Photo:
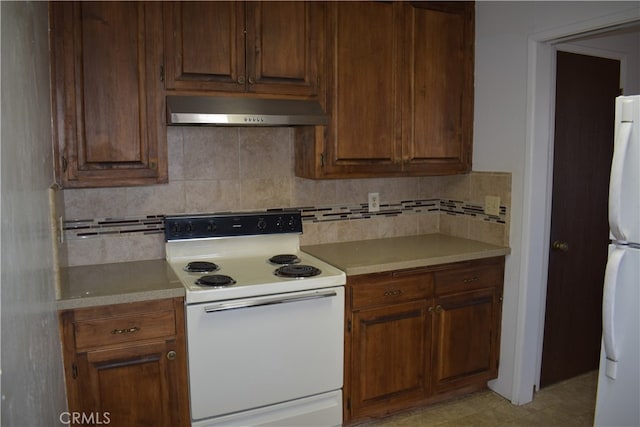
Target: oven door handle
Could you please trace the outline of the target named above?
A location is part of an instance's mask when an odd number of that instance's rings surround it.
[[[230,310],[249,308],[279,304],[297,302],[337,296],[336,291],[320,291],[306,294],[298,294],[290,296],[279,296],[267,298],[253,299],[245,299],[237,301],[229,301],[203,307],[206,313],[211,313]]]

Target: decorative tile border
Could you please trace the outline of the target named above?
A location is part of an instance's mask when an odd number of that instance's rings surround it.
[[[349,206],[344,205],[324,207],[305,207],[291,208],[301,210],[303,222],[316,222],[344,221],[382,217],[392,217],[410,214],[441,213],[456,216],[464,215],[473,217],[479,220],[502,224],[506,224],[507,208],[500,206],[500,216],[485,215],[483,205],[460,201],[445,199],[420,199],[381,204],[379,212],[368,212],[367,203]],[[98,237],[112,237],[128,235],[135,235],[160,234],[164,233],[164,215],[149,215],[141,217],[109,218],[69,220],[64,222],[65,239],[70,240]]]
[[[64,228],[65,238],[68,240],[102,236],[118,236],[134,234],[157,234],[164,233],[164,215],[150,215],[142,217],[114,218],[82,219],[64,221]]]
[[[506,216],[507,210],[505,206],[500,206],[500,214],[499,216],[484,214],[484,205],[459,201],[442,199],[444,200],[440,200],[440,212],[452,215],[465,215],[470,216],[489,222],[504,224],[506,223]]]
[[[303,221],[320,222],[361,219],[364,219],[383,216],[387,217],[408,214],[434,212],[438,212],[440,199],[427,199],[421,200],[402,201],[395,203],[380,203],[380,211],[376,212],[368,212],[368,205],[365,203],[353,206],[343,206],[316,208],[315,207],[301,208]]]

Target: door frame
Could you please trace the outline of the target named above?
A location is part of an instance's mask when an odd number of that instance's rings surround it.
[[[527,110],[526,125],[526,156],[524,176],[524,196],[522,250],[522,262],[518,281],[524,285],[518,300],[513,379],[511,401],[515,404],[523,404],[532,401],[534,391],[539,389],[546,302],[551,212],[555,102],[555,86],[556,54],[558,50],[571,49],[575,53],[585,53],[585,49],[574,46],[567,47],[567,43],[592,35],[608,32],[640,23],[639,16],[629,16],[628,11],[594,20],[531,35],[528,40]],[[625,58],[616,57],[621,61],[621,70],[625,69]],[[598,50],[596,57],[604,53],[612,56],[612,52]],[[626,75],[621,71],[621,82]]]

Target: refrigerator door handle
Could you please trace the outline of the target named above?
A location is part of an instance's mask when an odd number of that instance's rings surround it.
[[[621,228],[622,222],[621,218],[622,210],[622,188],[625,160],[630,142],[633,123],[624,121],[620,123],[619,131],[614,146],[615,146],[611,170],[609,193],[609,223],[611,232],[617,241],[627,241],[626,233]]]
[[[615,303],[616,291],[618,280],[618,274],[626,251],[616,247],[611,251],[605,272],[604,288],[603,295],[603,341],[606,360],[606,375],[613,379],[616,379],[616,368],[619,355],[615,340]]]

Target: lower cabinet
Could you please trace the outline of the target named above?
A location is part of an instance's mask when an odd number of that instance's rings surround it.
[[[190,426],[188,401],[183,298],[170,299],[69,310],[60,313],[69,410],[72,424],[77,425],[107,424],[113,426]]]
[[[429,267],[353,276],[348,276],[345,345],[345,424],[389,414],[411,407],[422,405],[485,388],[488,380],[497,377],[498,367],[504,257]]]

